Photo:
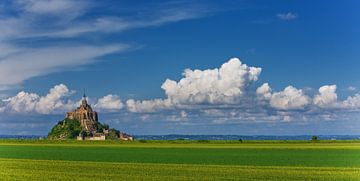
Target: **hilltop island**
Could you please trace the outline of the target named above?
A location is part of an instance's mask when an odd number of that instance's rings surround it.
[[[81,102],[81,105],[71,112],[67,112],[64,120],[60,121],[53,127],[48,135],[48,139],[55,140],[75,139],[80,140],[100,140],[113,139],[128,140],[132,141],[133,137],[125,133],[123,133],[113,128],[109,128],[109,125],[100,123],[98,120],[98,113],[91,108],[91,105],[88,104],[87,99],[85,93]]]

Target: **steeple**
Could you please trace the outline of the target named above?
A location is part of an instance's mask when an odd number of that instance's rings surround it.
[[[87,96],[86,98],[85,88],[84,91],[82,102],[82,105],[85,106],[87,105],[87,99],[86,101]]]
[[[86,93],[84,88],[83,98],[86,99]]]

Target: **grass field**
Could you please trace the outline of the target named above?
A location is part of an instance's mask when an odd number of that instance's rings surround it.
[[[134,180],[360,180],[360,142],[322,142],[318,143],[304,142],[250,142],[246,143],[232,142],[211,142],[207,143],[191,142],[151,142],[145,143],[135,142],[131,143],[111,142],[80,142],[68,141],[64,142],[48,141],[16,141],[2,140],[0,144],[0,179],[11,180],[115,180],[123,179]]]

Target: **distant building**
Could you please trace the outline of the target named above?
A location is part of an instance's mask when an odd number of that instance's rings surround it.
[[[71,119],[76,119],[80,121],[81,125],[81,126],[85,131],[93,133],[96,133],[97,124],[98,120],[98,116],[97,112],[93,111],[91,107],[92,106],[88,104],[87,101],[85,93],[84,94],[81,103],[82,104],[73,111],[66,114],[66,118]]]
[[[125,133],[120,133],[119,138],[120,140],[127,141],[133,141],[133,137],[132,136]]]
[[[83,98],[81,102],[81,105],[74,110],[75,111],[67,112],[66,117],[66,118],[79,120],[82,130],[78,136],[77,135],[77,140],[105,140],[109,135],[109,128],[99,128],[99,126],[103,126],[98,121],[98,114],[96,111],[92,110],[91,105],[88,104],[86,95],[84,92]],[[132,141],[133,139],[134,138],[130,135],[116,131],[115,135],[116,135],[118,139],[126,141]]]

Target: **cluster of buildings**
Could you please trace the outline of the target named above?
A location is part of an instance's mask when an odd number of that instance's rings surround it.
[[[102,124],[98,122],[98,116],[97,112],[93,110],[89,104],[88,105],[86,97],[85,92],[80,106],[75,109],[74,111],[68,112],[67,111],[66,118],[79,120],[82,130],[78,136],[77,135],[77,140],[104,140],[108,138],[110,133],[109,127],[105,127],[101,125]],[[132,141],[133,137],[130,135],[117,131],[111,134],[115,134],[117,138],[121,140]]]

